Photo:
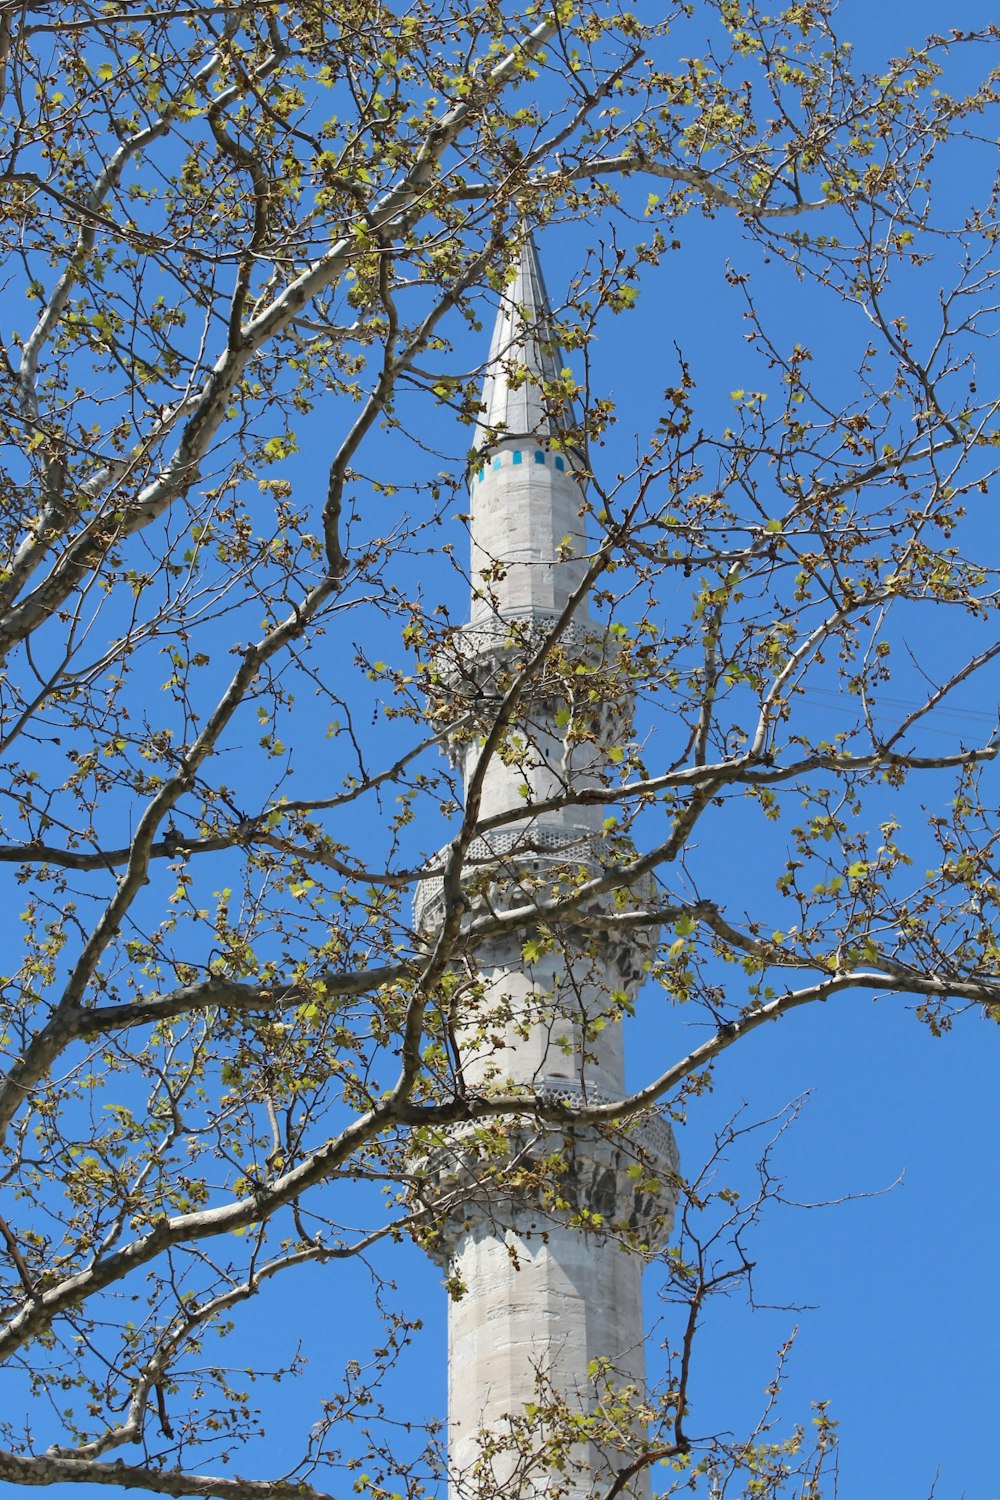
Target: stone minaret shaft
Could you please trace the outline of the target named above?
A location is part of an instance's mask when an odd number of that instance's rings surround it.
[[[441,1204],[441,1258],[448,1262],[453,1295],[449,1325],[449,1459],[452,1500],[600,1495],[634,1456],[635,1429],[613,1409],[612,1393],[643,1384],[642,1246],[665,1240],[673,1212],[676,1157],[669,1126],[657,1119],[624,1133],[536,1124],[529,1115],[506,1132],[458,1131],[426,1162],[429,1195]],[[473,704],[484,725],[516,666],[543,641],[585,575],[582,469],[560,393],[561,365],[534,243],[524,236],[499,310],[489,358],[471,477],[472,606],[470,624],[458,633],[440,676],[457,700]],[[466,883],[473,913],[550,901],[571,883],[605,874],[616,858],[601,833],[607,809],[572,806],[532,816],[532,803],[595,781],[630,720],[627,690],[614,689],[614,655],[582,601],[560,639],[561,667],[542,673],[523,699],[514,736],[485,769],[480,819],[507,818],[469,849]],[[651,938],[600,935],[580,921],[542,924],[484,942],[476,950],[477,977],[459,987],[453,1039],[466,1092],[523,1089],[527,1096],[578,1105],[620,1098],[624,1091],[620,1008],[637,992]],[[429,935],[440,921],[440,883],[427,879],[417,904],[416,922]],[[451,751],[468,782],[480,754],[480,735],[455,733]],[[591,1418],[583,1439],[562,1448],[568,1419]],[[634,1498],[648,1491],[640,1476],[624,1492]],[[608,897],[597,897],[588,910],[611,910]]]

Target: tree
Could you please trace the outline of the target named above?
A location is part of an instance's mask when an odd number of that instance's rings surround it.
[[[3,356],[3,859],[22,948],[5,956],[0,1351],[17,1394],[2,1425],[0,1476],[13,1485],[88,1481],[174,1495],[320,1495],[356,1416],[412,1331],[395,1312],[370,1379],[350,1367],[324,1409],[304,1418],[301,1463],[284,1482],[233,1478],[258,1418],[217,1341],[249,1315],[249,1299],[305,1264],[357,1258],[378,1241],[433,1237],[434,1213],[408,1194],[415,1153],[441,1127],[566,1118],[559,1108],[506,1092],[465,1092],[447,1034],[456,981],[490,918],[468,919],[460,872],[479,825],[439,751],[457,713],[441,672],[464,614],[466,542],[455,538],[489,307],[502,290],[517,224],[579,226],[559,241],[581,256],[557,328],[572,366],[542,394],[577,421],[590,455],[588,592],[618,645],[605,678],[560,639],[570,615],[515,662],[502,706],[464,702],[465,727],[496,756],[517,756],[516,707],[537,674],[547,673],[584,738],[590,702],[627,677],[644,707],[591,790],[560,793],[605,807],[618,861],[603,887],[656,889],[626,920],[666,931],[649,982],[706,1025],[693,1049],[668,1027],[636,1093],[575,1117],[608,1128],[654,1105],[681,1113],[722,1054],[778,1016],[848,990],[909,996],[935,1032],[969,1009],[1000,1015],[994,835],[981,779],[997,753],[993,724],[970,738],[948,711],[991,703],[997,583],[986,540],[998,403],[976,386],[995,321],[992,27],[949,31],[868,71],[856,68],[827,3],[804,0],[769,18],[749,0],[698,0],[651,24],[611,4],[546,8],[439,0],[413,7],[368,4],[5,4],[1,5],[5,286],[12,321]],[[724,223],[757,387],[701,396],[695,350],[678,348],[654,375],[662,396],[655,430],[636,437],[609,400],[594,335],[655,289],[668,261],[706,221]],[[686,1202],[730,1213],[736,1249],[723,1267],[703,1230],[667,1263],[687,1315],[672,1335],[681,1353],[640,1458],[670,1453],[681,1488],[715,1461],[770,1495],[805,1458],[759,1439],[690,1445],[686,1354],[708,1291],[747,1270],[740,1237],[759,1207],[740,1208],[694,1175]],[[434,1453],[393,1452],[388,1422],[360,1488],[419,1491]],[[526,941],[601,919],[591,883],[520,915]],[[411,900],[442,845],[449,914],[430,951],[412,929]],[[783,325],[780,297],[844,309],[835,347],[814,348]],[[719,841],[752,840],[760,866],[750,884],[706,853]],[[297,454],[303,429],[325,445],[326,486]],[[817,1464],[833,1441],[821,1412]]]

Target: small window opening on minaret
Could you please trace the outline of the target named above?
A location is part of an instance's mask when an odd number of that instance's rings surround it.
[[[545,456],[544,452],[540,450],[536,450],[534,454],[534,462],[537,464],[544,464],[545,460]]]
[[[514,451],[512,456],[514,464],[521,464],[523,459],[523,453],[519,450]]]
[[[555,466],[558,471],[564,471],[565,467],[564,458],[557,456],[555,460]]]

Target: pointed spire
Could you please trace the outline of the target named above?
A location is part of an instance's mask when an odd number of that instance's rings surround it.
[[[482,410],[475,429],[474,448],[478,455],[497,444],[499,438],[550,438],[571,430],[565,415],[554,414],[544,400],[543,385],[558,380],[562,370],[562,354],[552,332],[552,313],[532,232],[526,226],[522,231],[512,264],[514,275],[503,290],[493,334],[483,387]]]

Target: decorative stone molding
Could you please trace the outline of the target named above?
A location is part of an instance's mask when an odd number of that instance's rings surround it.
[[[585,1233],[613,1238],[634,1249],[652,1249],[667,1239],[672,1228],[679,1189],[677,1148],[669,1122],[654,1111],[609,1127],[573,1123],[572,1111],[614,1102],[604,1091],[567,1078],[545,1077],[526,1106],[526,1113],[499,1129],[494,1122],[452,1128],[447,1142],[415,1163],[413,1199],[440,1215],[439,1241],[430,1251],[443,1264],[464,1234],[486,1224],[497,1234],[514,1225],[522,1235],[543,1234],[555,1224],[572,1226]],[[566,1106],[566,1124],[530,1120],[529,1111],[535,1102]]]
[[[556,616],[518,615],[509,617],[496,616],[456,628],[435,654],[435,664],[442,673],[446,673],[451,683],[463,681],[473,674],[480,662],[509,665],[537,652],[549,636],[556,623]],[[611,662],[618,652],[602,628],[589,621],[582,623],[572,621],[562,629],[556,649],[593,666]]]
[[[571,892],[570,881],[579,874],[589,880],[612,873],[616,866],[606,858],[609,848],[603,834],[595,834],[595,829],[533,822],[521,828],[500,828],[474,838],[468,848],[462,871],[463,886],[468,887],[469,905],[474,912],[506,910]],[[446,845],[430,863],[430,871],[421,878],[414,899],[414,925],[420,933],[434,932],[440,925],[444,900],[444,876],[434,871],[443,870],[452,850]],[[647,875],[632,884],[637,909],[655,899],[656,883]]]
[[[668,1121],[655,1110],[637,1117],[628,1127],[630,1133],[650,1159],[667,1163],[667,1175],[676,1173],[679,1157],[673,1130]],[[537,1095],[547,1102],[561,1102],[569,1109],[582,1109],[588,1106],[612,1104],[614,1099],[603,1090],[592,1085],[584,1086],[579,1080],[550,1076],[544,1077]]]
[[[501,910],[551,896],[554,875],[570,866],[585,873],[587,880],[601,875],[603,867],[597,856],[598,840],[591,829],[558,827],[534,824],[524,827],[491,831],[471,841],[463,868],[463,886],[468,888],[471,909],[478,911],[486,909]],[[443,901],[443,876],[432,872],[442,870],[451,852],[447,845],[432,861],[430,872],[422,877],[413,902],[414,924],[420,932],[432,932],[440,925]],[[488,885],[483,883],[486,875],[490,877]]]
[[[556,622],[556,617],[534,616],[493,617],[455,629],[436,649],[432,658],[438,682],[426,689],[431,705],[442,696],[451,715],[459,714],[463,701],[498,697],[502,692],[501,681],[542,648]],[[572,622],[563,629],[554,650],[584,666],[592,673],[604,673],[613,679],[613,692],[607,684],[598,704],[581,703],[581,712],[594,712],[598,732],[607,741],[631,722],[632,698],[630,684],[616,676],[618,649],[602,628],[591,623]],[[537,706],[549,701],[554,709],[568,700],[567,679],[544,662],[536,678],[525,691],[525,700]]]
[[[561,474],[571,474],[583,466],[583,459],[569,448],[552,451],[536,435],[501,432],[490,445],[490,454],[481,456],[472,467],[469,476],[469,489],[473,490],[486,479],[487,475],[504,467],[543,466]]]
[[[501,912],[570,895],[580,877],[587,881],[615,873],[606,837],[589,829],[533,823],[526,827],[491,831],[471,841],[463,868],[463,889],[468,896],[470,917]],[[638,969],[657,941],[659,931],[651,927],[610,932],[591,929],[594,938],[621,975]],[[414,926],[423,935],[433,934],[442,923],[444,902],[443,877],[433,871],[443,869],[450,852],[447,847],[434,858],[429,873],[422,877],[413,901]],[[575,926],[585,930],[587,913],[623,910],[620,899],[609,892],[588,901],[578,915],[570,913],[558,923],[561,937],[569,938]],[[652,877],[646,876],[629,883],[629,906],[623,909],[640,910],[656,902],[658,889]]]

